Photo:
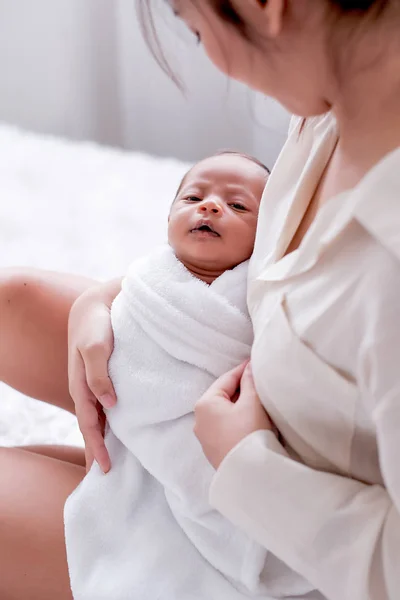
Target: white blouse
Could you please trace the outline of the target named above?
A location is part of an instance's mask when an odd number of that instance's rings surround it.
[[[286,442],[283,447],[272,432],[259,431],[246,438],[225,458],[216,475],[210,492],[211,504],[332,600],[396,600],[400,598],[400,185],[400,148],[384,158],[353,190],[338,195],[322,207],[297,251],[284,256],[337,141],[337,126],[332,114],[309,120],[300,135],[300,122],[295,122],[286,145],[267,186],[262,203],[256,247],[251,266],[249,286],[249,305],[255,329],[252,363],[257,390],[264,405]]]

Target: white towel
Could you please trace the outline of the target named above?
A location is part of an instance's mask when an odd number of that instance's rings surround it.
[[[75,600],[241,600],[253,595],[270,598],[267,593],[281,578],[280,563],[272,556],[275,573],[265,580],[266,551],[249,539],[208,505],[208,491],[214,471],[207,461],[193,432],[195,402],[217,377],[249,357],[252,338],[252,330],[246,307],[247,263],[226,272],[210,286],[192,276],[176,258],[170,248],[164,247],[150,256],[133,263],[112,308],[112,321],[116,346],[108,365],[118,398],[117,406],[108,412],[109,429],[105,438],[112,462],[111,472],[104,477],[95,463],[88,475],[66,503],[65,512],[66,543],[72,588]]]

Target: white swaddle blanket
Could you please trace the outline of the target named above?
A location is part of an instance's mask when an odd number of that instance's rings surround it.
[[[133,263],[123,283],[122,291],[113,304],[111,313],[116,347],[108,365],[119,402],[107,415],[109,425],[106,440],[112,463],[112,470],[105,477],[95,463],[82,483],[67,501],[65,509],[65,531],[72,590],[76,600],[237,600],[254,596],[270,599],[268,592],[285,578],[278,560],[272,557],[273,576],[264,581],[267,552],[248,538],[208,505],[208,491],[214,472],[207,461],[193,432],[195,402],[216,378],[249,357],[252,340],[252,330],[246,307],[247,263],[226,272],[210,286],[192,276],[176,258],[169,247],[163,247],[150,256]]]

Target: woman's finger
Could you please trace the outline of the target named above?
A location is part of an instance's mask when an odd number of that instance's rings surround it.
[[[78,402],[76,412],[80,429],[85,441],[85,446],[89,452],[89,458],[91,453],[94,458],[104,472],[108,472],[111,466],[108,452],[104,440],[104,428],[105,416],[98,413],[103,409],[87,388],[88,393],[85,397],[85,402]]]
[[[100,429],[101,435],[101,442],[98,446],[94,448],[94,453],[96,462],[98,463],[104,473],[107,473],[111,468],[111,462],[109,454],[107,448],[105,444],[105,432],[107,420],[102,406],[98,401],[96,406],[98,413],[98,421]]]
[[[81,355],[84,362],[87,383],[89,388],[104,408],[110,408],[116,404],[116,395],[110,378],[108,374],[108,361],[111,353],[105,344],[99,343],[81,350]]]
[[[104,472],[107,472],[111,468],[110,459],[104,441],[105,416],[101,406],[87,385],[84,370],[82,375],[83,358],[77,352],[73,361],[74,365],[72,371],[74,375],[74,380],[71,386],[71,394],[74,401],[76,414],[79,426],[85,441],[85,446],[94,457]]]
[[[86,472],[87,474],[90,470],[95,458],[93,453],[89,447],[85,445],[85,458],[86,468]]]
[[[250,361],[248,362],[243,372],[240,382],[240,393],[239,398],[242,402],[247,401],[254,402],[255,398],[258,402],[258,395],[256,390]]]
[[[104,473],[106,473],[110,470],[109,467],[109,461],[108,452],[106,457],[100,454],[99,458],[99,451],[97,457],[94,453],[90,442],[84,436],[85,444],[85,452],[86,470],[88,473],[92,465],[95,460],[99,466]]]
[[[81,432],[84,438],[85,444],[87,467],[89,462],[93,462],[93,457],[96,461],[104,473],[108,472],[110,470],[111,466],[110,458],[104,441],[104,427],[98,416],[98,412],[95,406],[91,406],[96,414],[96,418],[95,422],[91,408],[90,410],[91,416],[89,418],[89,408],[87,407],[78,412],[77,416]],[[99,407],[101,406],[97,403]]]
[[[235,395],[240,385],[240,383],[243,373],[248,361],[246,361],[219,377],[210,387],[206,395],[222,395],[227,398],[230,402]]]
[[[87,473],[91,467],[94,460],[95,460],[103,472],[104,473],[108,473],[111,468],[111,463],[108,451],[105,445],[103,435],[98,437],[94,438],[92,434],[89,442],[85,437],[85,449],[86,467]],[[94,439],[99,442],[96,446]]]

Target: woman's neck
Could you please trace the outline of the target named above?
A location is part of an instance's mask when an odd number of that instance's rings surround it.
[[[400,50],[384,60],[376,60],[371,66],[367,65],[358,72],[348,84],[343,86],[340,97],[333,107],[338,122],[340,138],[338,150],[345,162],[353,167],[353,171],[361,178],[386,155],[400,146]]]

